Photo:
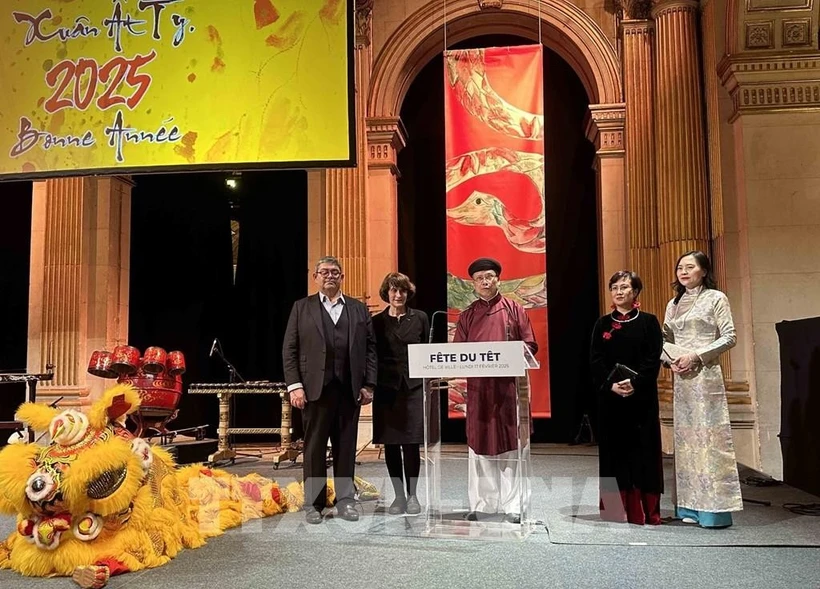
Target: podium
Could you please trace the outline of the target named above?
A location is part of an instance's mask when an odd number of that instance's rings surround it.
[[[535,522],[531,515],[530,463],[531,401],[528,370],[540,367],[527,345],[520,341],[494,341],[427,344],[413,344],[407,347],[410,378],[424,378],[424,470],[425,478],[423,535],[429,537],[494,540],[524,539],[534,530]],[[489,398],[482,395],[481,417],[488,415],[488,411],[497,413],[504,428],[503,452],[477,453],[472,447],[465,451],[451,450],[441,444],[441,421],[447,408],[441,401],[447,390],[461,379],[485,379],[493,379]],[[470,400],[468,391],[466,403],[466,419],[470,419]],[[480,425],[473,424],[474,431],[481,434]]]

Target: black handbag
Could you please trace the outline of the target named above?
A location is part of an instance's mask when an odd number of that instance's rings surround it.
[[[618,363],[617,362],[607,378],[608,382],[620,382],[624,380],[630,380],[638,376],[637,372],[625,365]]]

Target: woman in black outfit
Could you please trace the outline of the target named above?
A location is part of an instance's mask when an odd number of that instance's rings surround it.
[[[428,317],[424,312],[407,307],[407,302],[415,293],[415,286],[406,275],[399,273],[390,273],[384,279],[380,288],[380,296],[389,306],[372,318],[377,343],[378,375],[373,404],[373,442],[385,446],[385,461],[395,492],[395,499],[388,509],[388,513],[395,515],[404,513],[417,514],[422,510],[416,495],[417,484],[420,470],[420,446],[423,442],[423,380],[409,378],[408,363],[408,344],[426,342],[429,325]]]
[[[598,399],[599,421],[599,463],[600,515],[603,520],[655,525],[660,524],[660,496],[663,491],[663,478],[657,381],[662,344],[662,333],[656,316],[641,311],[637,298],[642,288],[640,277],[632,271],[619,271],[610,278],[609,288],[612,299],[612,312],[596,321],[592,336],[590,361],[591,375]],[[638,374],[615,370],[616,363],[625,366]]]

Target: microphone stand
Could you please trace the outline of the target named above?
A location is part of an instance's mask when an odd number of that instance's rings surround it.
[[[440,438],[441,432],[441,390],[449,390],[449,384],[441,379],[423,378],[422,390],[425,397],[430,398],[430,404],[433,407],[428,407],[423,417],[424,420],[425,430],[429,430],[430,420],[433,419],[439,423],[435,434]],[[430,326],[428,336],[428,344],[432,344],[434,339],[435,329],[435,320],[438,315],[444,315],[449,321],[449,311],[437,310],[432,313],[430,317]],[[434,459],[427,457],[427,446],[429,441],[425,436],[422,460],[425,464],[432,464]],[[432,402],[434,394],[436,398],[436,403]],[[447,407],[446,402],[443,406]]]
[[[428,343],[433,343],[435,327],[435,320],[436,316],[441,315],[448,316],[448,311],[436,310],[438,311],[434,311],[430,317],[430,327],[428,335]]]
[[[233,383],[240,382],[244,383],[246,381],[241,375],[238,371],[233,365],[225,356],[222,350],[221,343],[217,339],[217,346],[215,346],[214,351],[221,360],[222,360],[229,372],[229,382],[233,384]]]
[[[225,365],[229,373],[229,383],[233,384],[238,382],[243,383],[246,381],[235,367],[225,356],[222,349],[221,343],[217,339],[217,344],[214,348],[214,352],[222,361]],[[234,451],[235,455],[238,456],[261,459],[263,454],[260,450],[258,454]],[[235,396],[231,394],[231,417],[235,416]],[[229,447],[235,447],[233,436],[229,436]]]

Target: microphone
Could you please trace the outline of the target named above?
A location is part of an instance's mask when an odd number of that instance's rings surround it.
[[[430,327],[428,337],[428,343],[433,343],[434,328],[435,316],[442,314],[447,315],[448,311],[438,310],[433,312],[430,318]]]
[[[209,357],[213,357],[213,356],[217,349],[219,344],[218,338],[214,338],[209,354]]]

